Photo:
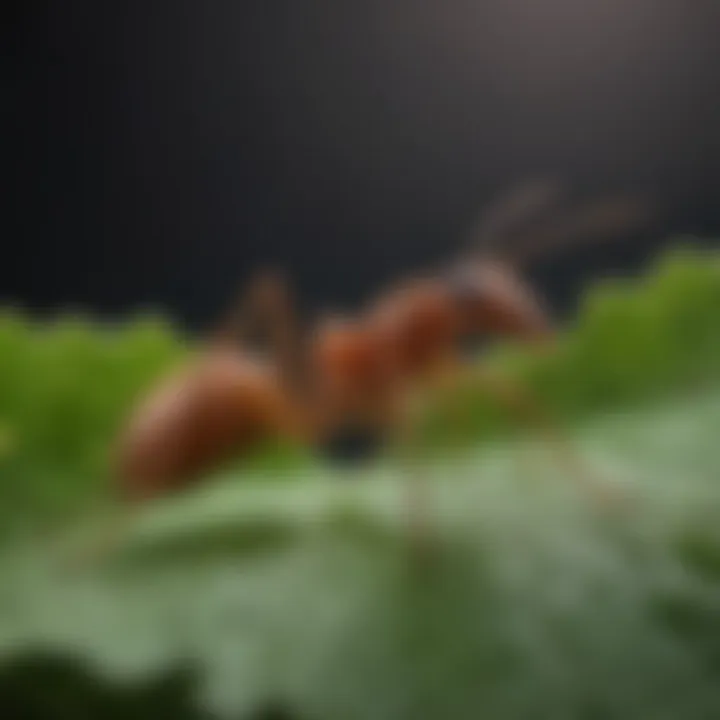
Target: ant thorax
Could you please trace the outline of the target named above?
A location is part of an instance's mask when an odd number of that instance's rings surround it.
[[[318,394],[324,403],[352,414],[361,414],[376,404],[378,398],[386,395],[394,380],[394,373],[391,350],[371,325],[357,322],[334,322],[326,325],[318,335],[314,344],[313,365],[313,375]]]
[[[399,290],[376,307],[375,311],[371,316],[371,324],[381,336],[384,347],[393,358],[398,373],[404,380],[410,380],[432,369],[440,360],[444,359],[453,345],[459,328],[456,306],[448,295],[442,283],[435,281],[418,282]]]

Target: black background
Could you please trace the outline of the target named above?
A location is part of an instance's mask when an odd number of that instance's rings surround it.
[[[629,188],[652,192],[663,212],[656,230],[592,251],[566,251],[539,264],[535,278],[560,308],[567,307],[586,278],[639,267],[666,235],[679,232],[711,234],[720,230],[720,42],[720,9],[684,0],[301,0],[24,1],[4,8],[3,113],[4,197],[1,234],[0,298],[42,310],[74,305],[115,316],[151,304],[194,326],[205,324],[253,268],[274,260],[289,270],[304,299],[312,305],[349,307],[389,279],[448,256],[485,202],[504,186],[530,174],[557,174],[582,193]]]

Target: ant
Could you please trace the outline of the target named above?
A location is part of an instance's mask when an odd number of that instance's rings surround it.
[[[255,278],[237,310],[223,321],[187,366],[168,377],[141,402],[122,433],[117,450],[116,477],[124,498],[135,504],[189,487],[225,460],[243,455],[265,439],[289,438],[305,444],[328,448],[347,437],[400,437],[408,423],[408,398],[413,391],[444,377],[455,377],[467,365],[460,352],[461,341],[480,334],[512,337],[544,347],[552,342],[555,330],[542,301],[521,277],[520,267],[539,254],[579,238],[593,239],[622,232],[646,220],[646,207],[625,197],[592,203],[543,228],[533,224],[533,217],[546,211],[558,195],[557,188],[546,183],[530,183],[501,200],[473,234],[473,246],[444,271],[391,287],[351,320],[332,316],[315,325],[311,333],[301,333],[288,287],[280,276],[270,273]],[[548,430],[550,426],[537,404],[507,382],[487,377],[487,386],[509,406]],[[247,342],[249,331],[265,333],[270,350],[259,354]],[[487,250],[501,240],[504,247]]]
[[[592,240],[613,235],[643,223],[648,217],[647,207],[637,199],[623,196],[589,203],[551,225],[538,227],[532,220],[558,197],[560,189],[546,181],[524,184],[497,202],[472,235],[472,245],[444,270],[391,286],[352,320],[331,319],[318,327],[310,344],[318,371],[313,402],[326,409],[325,437],[344,439],[353,435],[367,438],[392,435],[392,430],[410,422],[402,405],[414,389],[461,380],[466,369],[480,378],[487,389],[507,407],[548,432],[549,420],[527,394],[499,377],[492,377],[476,362],[467,362],[462,351],[465,342],[484,336],[514,338],[539,349],[551,348],[556,330],[543,301],[521,277],[521,267],[542,253],[576,239]],[[487,251],[499,240],[506,242],[504,250]]]

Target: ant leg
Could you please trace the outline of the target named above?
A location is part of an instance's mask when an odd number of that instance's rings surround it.
[[[434,389],[443,399],[440,404],[443,410],[443,417],[452,438],[461,437],[469,419],[470,407],[462,393],[457,391],[462,389],[462,379],[477,376],[477,366],[469,367],[453,357],[449,357],[440,369],[435,378]],[[517,455],[518,464],[522,475],[531,476],[534,465],[528,450],[523,447],[519,447]]]
[[[429,490],[426,475],[417,451],[419,440],[419,418],[422,410],[415,401],[417,397],[405,397],[401,407],[396,409],[393,437],[395,447],[399,452],[404,484],[410,545],[414,557],[421,563],[427,559],[430,546]]]
[[[494,374],[490,375],[486,370],[482,370],[482,378],[484,386],[500,403],[511,410],[518,416],[535,427],[547,443],[552,448],[559,463],[567,469],[573,478],[579,479],[598,503],[604,506],[613,506],[625,502],[626,498],[621,490],[610,486],[603,480],[594,477],[576,455],[569,441],[555,425],[539,403],[526,388],[521,388],[518,384]]]
[[[248,285],[235,300],[228,311],[211,334],[210,340],[221,344],[242,342],[247,341],[252,333],[260,330],[262,325],[266,324],[269,312],[277,302],[277,298],[285,295],[284,281],[276,274],[269,271],[263,271],[256,274],[251,278]]]
[[[303,394],[308,390],[310,378],[305,334],[301,329],[288,283],[278,272],[266,271],[256,275],[236,307],[219,327],[214,338],[220,342],[244,342],[252,332],[257,332],[264,336],[269,346],[269,355],[276,360],[282,381],[292,393]]]

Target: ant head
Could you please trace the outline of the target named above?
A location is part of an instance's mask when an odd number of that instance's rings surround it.
[[[551,250],[610,239],[646,226],[653,217],[652,208],[647,199],[641,196],[625,194],[598,199],[564,211],[556,205],[562,194],[559,184],[545,180],[523,183],[501,197],[486,210],[471,236],[464,254],[466,258],[450,274],[446,282],[459,311],[465,336],[486,333],[529,339],[542,339],[552,334],[550,321],[539,299],[514,270]]]
[[[457,266],[447,275],[446,286],[458,310],[462,335],[469,336],[487,334],[529,340],[545,340],[553,335],[552,323],[539,298],[509,265],[495,259],[469,261]]]

